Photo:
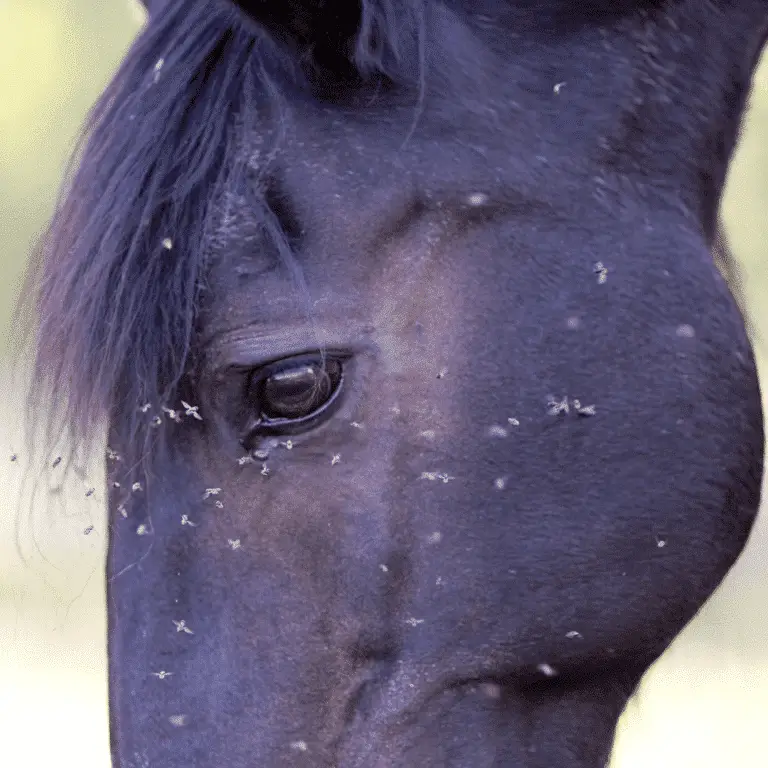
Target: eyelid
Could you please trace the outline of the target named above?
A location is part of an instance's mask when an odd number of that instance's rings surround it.
[[[278,358],[256,366],[252,366],[248,368],[251,372],[249,379],[249,384],[261,381],[292,366],[307,362],[315,362],[323,356],[332,359],[345,363],[354,355],[347,350],[325,349],[321,350],[312,350]]]
[[[358,357],[376,353],[377,345],[372,342],[373,329],[371,325],[355,324],[341,333],[337,326],[327,327],[320,323],[309,329],[305,320],[301,325],[287,325],[266,330],[262,327],[241,327],[218,336],[210,342],[206,356],[206,369],[215,376],[235,372],[243,373],[267,366],[282,360],[304,354],[311,354],[323,349]]]

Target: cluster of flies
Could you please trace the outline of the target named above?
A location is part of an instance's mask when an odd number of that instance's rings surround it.
[[[547,415],[556,416],[569,413],[571,408],[580,416],[593,416],[596,412],[595,405],[583,405],[576,399],[550,397],[547,404]],[[181,424],[183,415],[202,422],[198,407],[181,400],[181,409],[175,409],[164,406],[160,408],[169,420]],[[271,473],[266,463],[270,451],[261,449],[249,453],[237,460],[240,466],[261,461],[260,475],[267,477]],[[426,471],[421,474],[420,479],[448,483],[456,478],[444,472]],[[222,489],[214,487],[206,489],[202,497],[204,501],[214,496],[214,507],[223,509],[223,503],[218,497]],[[607,269],[602,262],[596,262],[593,272],[598,276],[598,284],[604,284],[607,279]],[[194,634],[184,620],[172,620],[177,633]],[[506,428],[494,425],[487,431],[490,437],[506,437],[508,433]],[[538,670],[544,675],[549,677],[558,674],[549,664],[540,664]],[[105,457],[112,462],[121,461],[120,455],[108,446]],[[226,545],[234,551],[241,549],[241,540],[229,538]],[[162,681],[173,674],[165,669],[150,673]],[[188,514],[182,514],[181,526],[197,527],[198,523],[191,521]],[[160,427],[163,421],[161,415],[155,415],[150,422],[151,427]],[[501,491],[506,485],[506,478],[497,478],[493,483]],[[307,751],[306,742],[300,741],[290,746],[301,751]],[[163,248],[170,251],[174,245],[169,237],[162,241]],[[291,439],[277,444],[289,451],[294,447]],[[134,494],[143,490],[141,482],[133,482],[131,490]],[[142,524],[136,530],[137,535],[146,535],[149,531],[146,525]],[[337,453],[331,457],[331,467],[341,462],[341,454]],[[117,510],[122,517],[127,518],[128,514],[124,504],[119,504]],[[164,64],[161,58],[155,68],[155,83]],[[140,413],[148,413],[152,407],[149,402],[139,406]],[[506,420],[510,426],[516,427],[521,424],[517,418],[511,417]],[[581,634],[575,630],[567,633],[569,639],[581,638]],[[445,378],[448,372],[447,368],[442,368],[437,375],[438,380]],[[406,621],[414,627],[424,621],[412,618]],[[63,460],[59,455],[52,463],[52,468],[56,468]],[[86,497],[92,496],[96,490],[90,486],[86,492]],[[18,456],[15,452],[10,455],[11,462],[18,462]],[[352,427],[362,429],[363,425],[357,422],[351,422]],[[86,535],[93,531],[93,525],[85,529]],[[659,540],[656,545],[663,548],[665,541]],[[121,483],[114,481],[113,488],[119,488]],[[392,411],[398,413],[399,407]]]

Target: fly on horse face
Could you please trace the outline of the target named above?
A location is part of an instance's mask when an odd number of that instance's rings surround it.
[[[32,289],[40,319],[34,401],[56,403],[76,446],[91,445],[107,423],[109,480],[108,639],[112,752],[115,768],[601,768],[609,757],[616,720],[643,673],[714,590],[745,544],[758,506],[764,432],[755,366],[740,312],[712,259],[719,200],[768,20],[766,0],[242,0],[158,0],[149,4],[147,23],[90,117],[78,165],[46,238]]]

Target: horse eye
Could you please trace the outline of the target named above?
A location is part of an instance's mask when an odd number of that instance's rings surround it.
[[[263,381],[261,393],[262,414],[272,419],[298,419],[307,417],[326,404],[341,380],[341,366],[337,360],[327,360],[323,363],[306,363],[277,372]]]
[[[246,431],[247,436],[295,433],[311,427],[323,416],[328,416],[341,391],[343,380],[343,361],[325,354],[286,359],[255,373],[250,386],[250,399],[253,409],[250,422]]]

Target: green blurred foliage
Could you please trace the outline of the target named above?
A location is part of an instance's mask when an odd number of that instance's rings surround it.
[[[744,121],[742,137],[733,162],[721,210],[732,249],[742,268],[748,311],[754,322],[755,344],[761,364],[768,354],[768,249],[768,142],[768,51],[765,51],[755,76],[749,110]]]
[[[0,328],[7,328],[18,292],[26,259],[44,227],[54,206],[62,176],[85,116],[111,76],[142,22],[143,14],[132,0],[0,0],[0,127],[0,251],[4,277],[0,282]],[[8,350],[8,333],[0,335],[0,354]]]

